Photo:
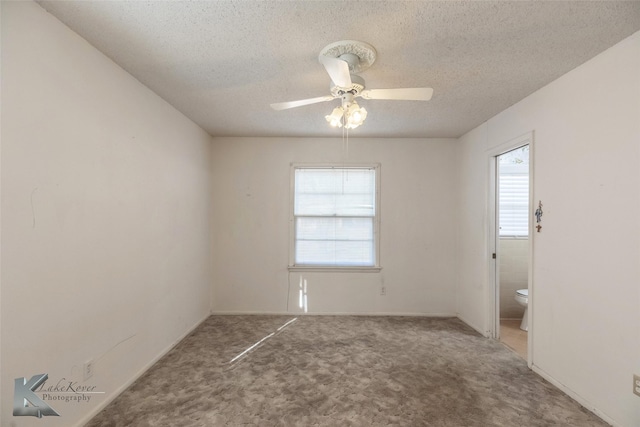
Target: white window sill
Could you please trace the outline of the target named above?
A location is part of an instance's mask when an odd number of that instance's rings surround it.
[[[289,266],[288,269],[291,272],[337,272],[360,273],[377,273],[381,271],[383,267],[373,266],[375,267],[357,266],[346,266],[342,267],[338,266],[325,266],[327,267],[319,266]]]

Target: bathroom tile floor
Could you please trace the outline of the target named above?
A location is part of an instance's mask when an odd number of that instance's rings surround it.
[[[522,330],[519,327],[522,320],[512,319],[500,319],[500,341],[519,355],[526,360],[527,358],[527,332]]]

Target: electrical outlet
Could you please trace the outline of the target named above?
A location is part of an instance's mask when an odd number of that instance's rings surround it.
[[[386,287],[384,286],[382,286],[380,290],[380,294],[381,296],[385,296],[386,294]]]
[[[92,377],[94,368],[93,364],[93,360],[89,360],[84,363],[83,368],[83,380],[85,381]]]
[[[634,394],[640,396],[640,375],[635,375],[634,373],[633,380],[634,378],[633,390]]]

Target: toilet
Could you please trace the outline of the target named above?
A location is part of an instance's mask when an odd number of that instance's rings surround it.
[[[516,291],[515,299],[519,304],[525,308],[524,315],[520,327],[521,330],[528,331],[528,289],[521,289]]]

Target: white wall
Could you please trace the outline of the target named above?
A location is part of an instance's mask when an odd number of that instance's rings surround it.
[[[486,222],[487,150],[529,131],[534,131],[534,202],[541,200],[544,205],[542,233],[534,233],[532,308],[533,312],[533,368],[558,384],[591,409],[618,426],[640,426],[640,398],[632,394],[632,373],[640,373],[640,252],[640,43],[640,33],[636,33],[460,138],[459,156],[466,161],[459,175],[461,189],[461,227],[458,244],[461,271],[458,286],[458,308],[461,317],[482,331],[491,315],[486,308]]]
[[[486,276],[486,263],[488,258],[486,229],[487,223],[488,191],[487,164],[483,159],[486,146],[481,142],[486,141],[487,128],[483,125],[469,132],[458,140],[457,149],[458,166],[457,170],[458,176],[458,231],[456,235],[457,270],[456,305],[458,317],[479,331],[485,333],[490,319],[485,302],[487,289]]]
[[[410,314],[455,315],[455,202],[456,178],[455,139],[363,139],[351,137],[348,144],[348,163],[381,162],[381,264],[383,268],[380,273],[302,273],[308,284],[308,309],[310,313]],[[213,278],[213,312],[300,312],[298,301],[300,273],[288,273],[289,250],[290,163],[337,162],[345,161],[342,139],[284,138],[214,138],[213,149]],[[381,297],[380,290],[384,284],[387,294]]]
[[[80,422],[207,315],[210,301],[210,161],[211,137],[33,2],[2,2],[2,127],[1,192],[2,239],[1,314],[2,405],[1,426],[71,426]],[[94,376],[86,382],[107,394],[94,396],[89,403],[50,403],[62,416],[43,419],[12,416],[13,379],[48,372],[50,386],[62,378],[72,381],[81,380],[82,363],[94,359]]]

